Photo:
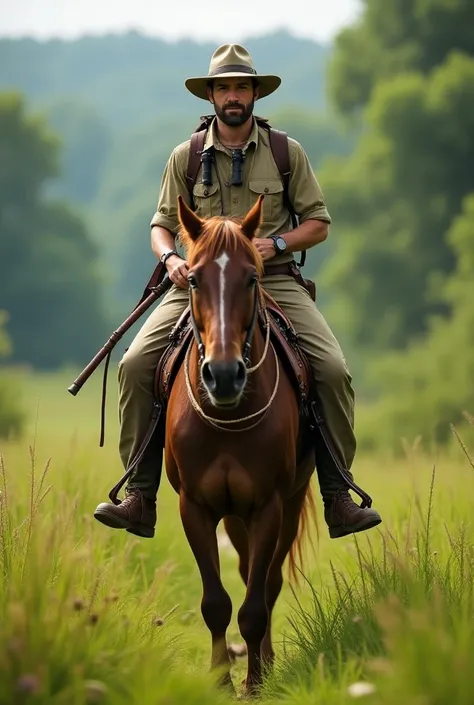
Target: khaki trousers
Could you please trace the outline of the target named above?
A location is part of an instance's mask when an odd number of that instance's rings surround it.
[[[354,421],[354,394],[351,384],[351,377],[339,345],[324,318],[305,289],[289,275],[272,275],[262,278],[262,286],[276,301],[288,317],[299,336],[301,347],[307,355],[317,382],[320,401],[324,417],[343,467],[350,469],[355,455],[356,443],[353,427]],[[123,464],[126,469],[137,451],[148,428],[154,399],[153,393],[154,377],[158,361],[169,342],[169,333],[188,303],[188,292],[173,285],[157,308],[150,315],[136,336],[119,364],[119,416],[121,426],[119,448]],[[144,494],[154,499],[158,488],[160,469],[156,467],[157,458],[156,449],[151,443],[138,466],[128,486],[140,488]]]

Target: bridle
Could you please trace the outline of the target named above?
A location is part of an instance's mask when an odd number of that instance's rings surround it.
[[[258,316],[259,302],[259,288],[258,279],[254,280],[254,294],[253,311],[251,321],[247,331],[242,350],[242,358],[247,368],[250,366],[250,352]],[[205,358],[205,349],[196,320],[193,305],[192,288],[190,285],[189,290],[189,301],[190,319],[195,341],[196,341],[200,366]]]
[[[267,310],[263,307],[266,331],[264,350],[260,359],[254,366],[250,368],[250,352],[257,321],[260,301],[258,280],[256,279],[254,285],[254,303],[251,321],[247,331],[242,350],[242,358],[249,374],[255,371],[263,364],[270,346],[272,350],[276,366],[275,384],[271,395],[267,403],[259,411],[237,419],[217,419],[206,414],[201,407],[193,392],[189,372],[189,361],[192,345],[189,345],[184,362],[184,369],[187,392],[190,403],[198,415],[207,423],[218,430],[225,431],[241,432],[250,430],[260,424],[272,404],[278,389],[280,376],[279,361],[275,350],[270,341],[270,323]],[[189,303],[190,319],[194,337],[197,347],[200,368],[205,358],[205,349],[196,320],[193,307],[192,287],[189,289]],[[230,426],[256,418],[261,417],[246,428],[224,428]]]

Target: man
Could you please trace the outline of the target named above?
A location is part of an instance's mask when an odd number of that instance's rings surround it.
[[[294,140],[289,139],[290,164],[289,199],[299,219],[299,225],[292,230],[290,214],[284,202],[282,180],[271,151],[268,131],[257,124],[253,116],[254,102],[277,90],[281,80],[278,76],[258,74],[247,51],[241,45],[231,44],[219,47],[212,56],[208,76],[187,79],[185,85],[193,95],[212,103],[216,114],[205,137],[204,152],[212,152],[213,162],[203,183],[202,166],[193,188],[193,208],[204,218],[222,214],[231,217],[243,217],[261,194],[265,194],[263,202],[263,223],[255,243],[267,265],[290,263],[294,254],[314,246],[326,239],[330,220],[320,188],[303,148]],[[284,310],[299,336],[300,345],[308,357],[317,383],[323,417],[332,441],[332,453],[321,443],[315,443],[318,475],[330,535],[334,538],[370,528],[382,522],[375,509],[357,506],[347,488],[357,488],[349,471],[355,454],[356,443],[353,428],[354,397],[350,375],[340,348],[323,317],[306,291],[289,272],[262,277],[262,285]],[[169,333],[188,303],[187,263],[175,247],[175,237],[179,226],[177,198],[180,194],[187,204],[192,205],[186,178],[190,144],[189,139],[172,151],[163,175],[157,210],[151,222],[151,243],[153,252],[166,266],[173,286],[142,327],[119,364],[120,452],[126,469],[135,457],[149,426],[154,401],[153,384],[156,366],[169,341]],[[96,508],[95,518],[112,528],[124,528],[140,536],[153,537],[156,520],[156,496],[160,480],[163,450],[160,435],[156,433],[138,462],[127,487],[125,500],[119,505],[103,503]]]

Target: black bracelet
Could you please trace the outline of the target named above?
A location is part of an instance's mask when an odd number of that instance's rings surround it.
[[[164,254],[160,259],[161,262],[164,266],[166,263],[167,259],[171,256],[175,255],[179,257],[180,256],[178,252],[175,250],[171,250]]]

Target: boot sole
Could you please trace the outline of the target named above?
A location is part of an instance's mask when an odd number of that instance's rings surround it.
[[[153,538],[155,534],[154,528],[140,524],[135,524],[118,517],[114,514],[102,509],[97,509],[94,513],[94,517],[103,524],[111,528],[120,529],[124,529],[133,534],[145,538]]]
[[[377,526],[383,522],[380,516],[374,516],[374,517],[363,520],[357,524],[351,527],[343,526],[331,527],[329,530],[329,534],[331,539],[339,538],[373,528]]]

